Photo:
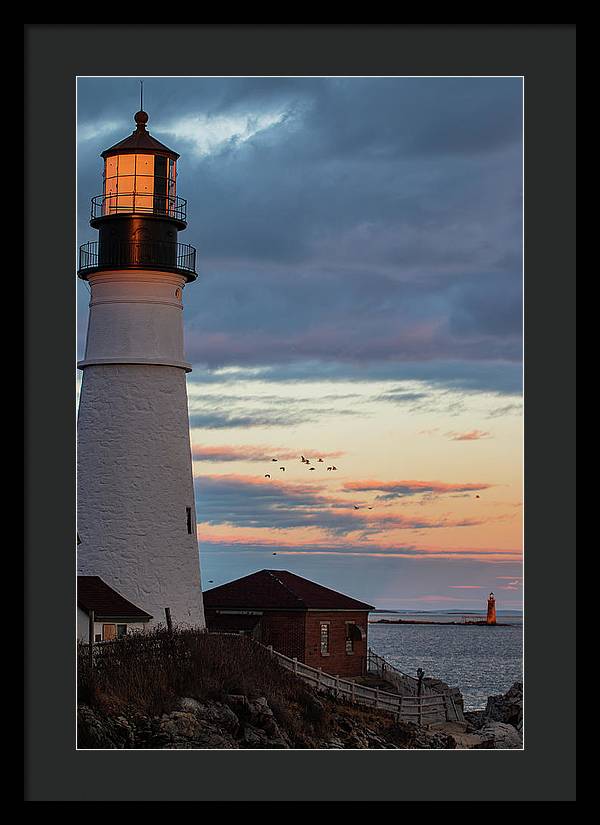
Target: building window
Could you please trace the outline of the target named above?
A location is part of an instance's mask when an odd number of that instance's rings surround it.
[[[346,627],[345,648],[346,654],[354,654],[354,637],[353,639],[354,631],[354,627],[353,623],[346,622]]]
[[[321,655],[329,655],[330,633],[329,635],[330,628],[329,623],[320,623],[320,649]]]
[[[127,625],[125,624],[117,624],[117,637],[122,637],[126,635],[127,633]]]
[[[187,529],[188,534],[192,534],[192,508],[190,507],[186,507],[186,511]]]
[[[101,634],[95,634],[95,641],[96,643],[101,642],[102,638]]]

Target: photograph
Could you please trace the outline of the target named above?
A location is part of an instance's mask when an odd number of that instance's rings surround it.
[[[523,749],[523,76],[106,76],[77,77],[77,518],[74,572],[77,582],[77,748],[82,749]]]

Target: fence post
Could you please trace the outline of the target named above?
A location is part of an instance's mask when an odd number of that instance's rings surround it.
[[[95,612],[92,608],[88,614],[89,619],[88,624],[88,632],[89,654],[89,663],[91,669],[93,666],[93,653],[95,622]]]
[[[172,634],[173,630],[171,614],[169,606],[164,608],[165,612],[165,615],[167,627],[169,634]]]
[[[398,713],[398,720],[401,721],[402,717],[402,710],[403,696],[401,695],[399,696]]]
[[[267,649],[269,652],[270,656],[273,656],[273,647],[272,645],[268,645]]]

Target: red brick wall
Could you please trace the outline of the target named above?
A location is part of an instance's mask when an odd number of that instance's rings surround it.
[[[364,675],[366,668],[368,620],[368,612],[314,612],[310,611],[306,615],[306,652],[305,663],[313,667],[320,668],[325,672],[343,677]],[[366,638],[362,641],[355,640],[353,654],[347,654],[345,647],[347,622],[352,622],[360,626],[364,631]],[[329,622],[329,656],[322,655],[320,651],[320,626],[322,622]]]
[[[263,616],[261,624],[261,640],[264,645],[272,645],[273,649],[291,658],[297,657],[299,661],[304,661],[305,612],[266,612]]]

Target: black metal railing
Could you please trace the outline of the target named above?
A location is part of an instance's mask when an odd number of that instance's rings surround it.
[[[170,196],[154,193],[119,192],[111,194],[99,195],[92,198],[91,203],[91,220],[111,215],[138,214],[152,214],[176,219],[185,222],[187,214],[187,201],[179,196]]]
[[[79,255],[79,270],[102,269],[111,267],[120,268],[135,268],[154,267],[184,271],[195,275],[196,249],[189,244],[143,241],[112,241],[104,242],[92,241],[81,245]]]

